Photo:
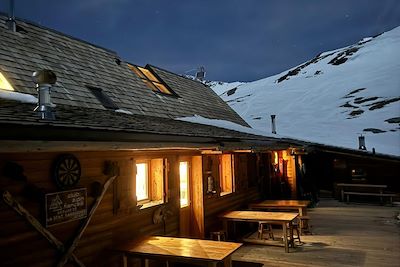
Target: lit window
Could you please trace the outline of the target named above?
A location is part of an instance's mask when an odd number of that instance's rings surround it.
[[[13,87],[11,85],[1,72],[0,73],[0,89],[12,91],[14,91]]]
[[[220,177],[221,195],[225,195],[234,192],[234,184],[233,180],[234,174],[234,162],[233,157],[235,157],[231,154],[225,154],[221,155],[221,164]]]
[[[144,83],[150,88],[154,91],[166,94],[173,95],[172,91],[155,76],[149,69],[135,66],[128,64],[128,67],[141,78]]]
[[[165,197],[165,192],[164,185],[167,183],[165,182],[164,165],[165,161],[162,157],[157,159],[153,159],[141,161],[136,162],[136,197],[138,202],[137,204],[144,207],[148,207],[159,204],[164,203]]]
[[[137,163],[136,166],[136,196],[138,201],[148,199],[148,163]]]
[[[188,162],[180,162],[179,168],[180,176],[180,205],[181,207],[185,207],[189,205],[189,175]]]

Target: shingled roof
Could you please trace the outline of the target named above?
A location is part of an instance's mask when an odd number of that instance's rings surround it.
[[[37,92],[32,77],[32,72],[43,69],[49,69],[57,74],[57,82],[52,89],[52,102],[55,106],[55,120],[42,120],[34,110],[36,103],[25,103],[13,100],[0,99],[0,140],[5,144],[3,151],[10,144],[19,146],[19,140],[40,141],[68,141],[123,142],[122,149],[126,144],[139,143],[165,144],[158,147],[176,146],[173,144],[185,144],[189,147],[203,148],[208,147],[242,148],[265,147],[288,147],[288,143],[278,138],[272,138],[206,125],[176,120],[176,118],[198,115],[207,118],[229,121],[244,126],[249,125],[208,87],[201,83],[151,65],[145,66],[175,94],[169,95],[155,92],[114,52],[43,27],[17,19],[18,31],[13,33],[4,24],[6,17],[0,15],[0,71],[9,81],[17,93],[36,96]],[[129,114],[118,112],[103,105],[91,91],[91,87],[101,88],[121,110]]]
[[[198,115],[203,117],[230,121],[245,126],[249,125],[208,87],[201,83],[172,73],[150,65],[146,66],[159,76],[165,84],[173,90],[177,95],[166,95],[152,91],[128,66],[127,62],[123,60],[114,52],[26,21],[17,20],[18,28],[24,30],[15,33],[7,29],[5,23],[6,17],[0,14],[0,70],[7,78],[13,86],[16,92],[24,93],[33,95],[37,94],[31,77],[33,72],[42,69],[51,69],[57,76],[57,82],[52,91],[52,102],[57,105],[61,105],[102,110],[106,109],[90,91],[87,86],[101,88],[119,108],[130,112],[134,114],[155,117],[174,118]]]

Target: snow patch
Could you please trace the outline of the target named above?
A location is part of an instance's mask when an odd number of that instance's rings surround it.
[[[178,120],[194,123],[213,126],[226,129],[233,130],[239,132],[251,134],[278,138],[283,136],[267,134],[265,132],[255,129],[247,127],[228,121],[215,119],[211,119],[207,118],[197,115],[189,117],[187,117],[176,118],[177,121]]]
[[[115,112],[119,113],[130,114],[128,115],[133,115],[133,113],[129,111],[122,109],[119,109],[115,110]]]
[[[400,124],[395,122],[400,116],[400,75],[400,26],[393,30],[372,38],[365,38],[356,45],[358,50],[353,52],[355,45],[323,53],[316,58],[291,69],[300,71],[279,83],[275,82],[291,70],[261,80],[245,83],[225,83],[217,82],[212,85],[212,89],[255,129],[265,133],[271,132],[270,114],[275,114],[278,134],[301,140],[308,140],[317,143],[353,149],[358,149],[358,137],[361,133],[366,136],[366,144],[369,151],[373,148],[379,153],[400,156]],[[339,65],[327,64],[332,60],[345,51],[349,51],[346,56],[346,61]]]
[[[2,90],[0,88],[0,98],[3,99],[11,100],[20,102],[25,103],[37,103],[38,101],[38,99],[34,96],[29,94],[19,93],[18,92]]]

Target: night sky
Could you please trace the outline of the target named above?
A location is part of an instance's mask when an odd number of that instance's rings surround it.
[[[117,52],[122,58],[132,63],[143,65],[149,63],[180,74],[194,74],[193,70],[200,66],[206,67],[206,78],[210,80],[231,81],[250,81],[271,76],[301,63],[322,52],[353,44],[364,37],[372,36],[400,25],[400,1],[396,0],[206,0],[72,0],[65,1],[45,0],[15,0],[16,16],[62,32]],[[0,0],[0,11],[8,12],[8,0]]]

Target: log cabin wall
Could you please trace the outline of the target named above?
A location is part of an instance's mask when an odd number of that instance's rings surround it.
[[[95,198],[90,195],[94,192],[91,188],[93,182],[105,183],[107,176],[103,174],[104,161],[116,161],[120,170],[119,175],[106,193],[81,239],[74,253],[86,266],[118,266],[120,258],[108,250],[113,245],[125,240],[148,234],[164,234],[163,224],[153,224],[153,214],[157,206],[140,210],[136,205],[134,193],[134,186],[135,160],[143,158],[165,158],[168,162],[168,170],[167,181],[169,190],[165,193],[168,200],[168,206],[172,213],[166,220],[166,235],[176,235],[179,230],[179,180],[178,153],[148,152],[144,153],[122,152],[103,152],[80,152],[72,153],[80,162],[82,172],[80,181],[77,186],[87,188],[87,205],[88,211]],[[15,175],[11,178],[2,171],[0,175],[0,189],[9,191],[35,218],[39,219],[43,217],[43,193],[59,191],[53,181],[51,171],[53,162],[60,153],[28,153],[24,154],[0,154],[0,170],[4,170],[4,166],[10,161],[17,164],[24,169],[19,175]],[[0,201],[0,218],[1,224],[0,257],[1,266],[54,266],[60,256],[52,245],[44,238],[24,219],[2,201]],[[72,240],[80,224],[79,220],[48,227],[49,231],[64,244]],[[25,182],[22,176],[26,177]]]

